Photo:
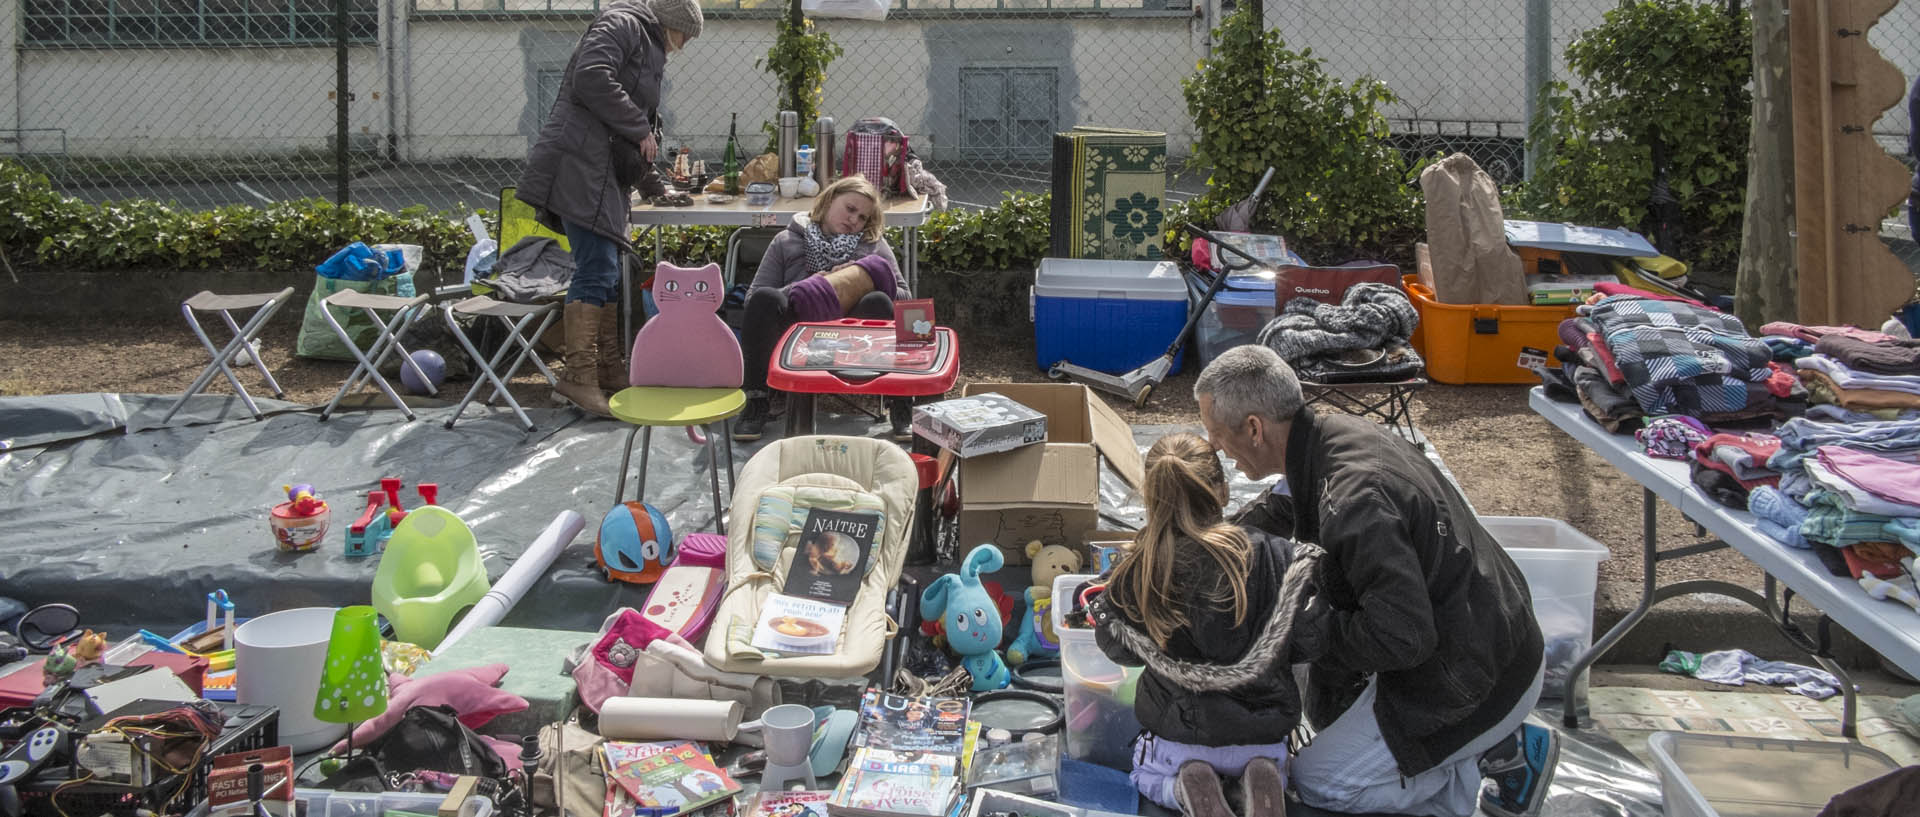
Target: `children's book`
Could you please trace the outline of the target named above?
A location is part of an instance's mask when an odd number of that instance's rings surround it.
[[[746,817],[828,817],[827,802],[832,795],[832,791],[806,791],[802,790],[769,792],[763,790],[758,794],[754,806]]]
[[[606,741],[604,751],[607,777],[625,791],[637,806],[674,809],[673,814],[686,813],[726,798],[740,791],[741,787],[718,768],[708,753],[692,742],[662,743],[637,743]]]
[[[781,592],[788,596],[832,602],[843,606],[851,604],[859,590],[871,551],[879,533],[879,514],[836,511],[815,508],[809,511],[802,528],[800,538]]]
[[[850,744],[854,747],[870,747],[889,750],[939,753],[956,759],[964,755],[970,706],[967,698],[922,697],[904,696],[869,688],[863,696],[859,723]]]
[[[866,747],[858,750],[829,801],[830,811],[844,817],[937,817],[946,813],[954,798],[957,788],[957,759],[951,756],[920,752],[902,752]]]
[[[836,650],[843,627],[846,608],[834,602],[770,593],[763,603],[760,617],[750,643],[758,649],[779,655],[830,654]]]

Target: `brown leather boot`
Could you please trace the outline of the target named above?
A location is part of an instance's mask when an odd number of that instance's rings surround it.
[[[606,304],[600,310],[595,337],[598,352],[597,380],[601,391],[609,395],[629,387],[630,381],[622,335],[619,328],[619,307],[615,304]]]
[[[600,312],[610,308],[579,302],[567,302],[564,308],[566,347],[563,358],[564,364],[559,383],[555,387],[555,395],[572,403],[588,414],[603,417],[611,417],[607,399],[600,391],[598,374],[599,358],[596,336],[599,330]]]

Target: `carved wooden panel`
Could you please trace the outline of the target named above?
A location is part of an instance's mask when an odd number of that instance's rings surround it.
[[[1814,324],[1854,324],[1875,328],[1914,294],[1914,277],[1877,236],[1882,218],[1908,195],[1910,175],[1904,164],[1879,147],[1870,130],[1882,112],[1903,100],[1906,83],[1899,70],[1867,42],[1866,32],[1898,0],[1795,0],[1789,14],[1794,135],[1794,187],[1800,322]]]

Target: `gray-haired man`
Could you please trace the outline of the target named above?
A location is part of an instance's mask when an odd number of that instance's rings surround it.
[[[1522,722],[1541,694],[1543,645],[1524,578],[1452,485],[1419,449],[1367,420],[1343,414],[1319,416],[1306,407],[1297,378],[1286,362],[1265,346],[1247,345],[1226,351],[1201,373],[1194,388],[1208,438],[1252,480],[1278,475],[1284,481],[1237,521],[1318,545],[1326,551],[1321,583],[1334,623],[1326,654],[1311,664],[1304,709],[1319,735],[1292,760],[1290,777],[1303,802],[1327,810],[1466,817],[1479,801],[1492,814],[1525,814],[1538,809],[1558,750],[1551,730]],[[1482,798],[1482,777],[1493,778]]]

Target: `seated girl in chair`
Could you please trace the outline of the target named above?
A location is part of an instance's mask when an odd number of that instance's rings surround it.
[[[746,301],[741,344],[744,358],[747,405],[732,429],[737,442],[760,439],[769,416],[768,368],[774,348],[789,327],[799,322],[855,317],[891,320],[894,301],[911,297],[886,238],[881,194],[867,179],[857,176],[842,179],[822,189],[810,214],[797,215],[787,228],[775,237],[762,258]],[[904,398],[888,398],[889,412],[895,439],[906,438],[911,402]]]

